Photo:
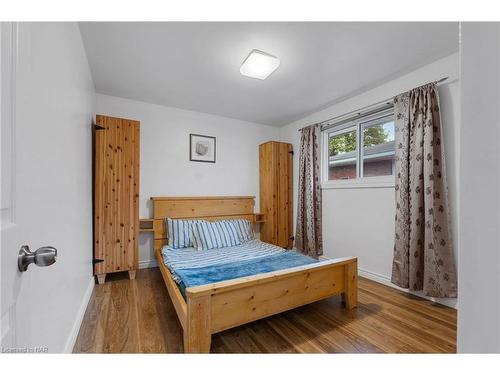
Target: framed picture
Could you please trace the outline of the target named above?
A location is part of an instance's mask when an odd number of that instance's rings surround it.
[[[216,161],[216,137],[194,134],[190,134],[190,161],[206,162],[215,163]]]

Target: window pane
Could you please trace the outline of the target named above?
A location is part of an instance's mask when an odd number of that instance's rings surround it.
[[[380,120],[380,122],[363,128],[363,177],[369,177],[391,175],[393,174],[394,166],[395,143],[394,140],[394,122],[386,118]]]
[[[356,129],[342,134],[329,136],[328,144],[329,152],[329,161],[328,176],[329,180],[350,179],[356,178],[357,142]]]

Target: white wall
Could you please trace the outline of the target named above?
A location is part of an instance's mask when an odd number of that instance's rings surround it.
[[[368,188],[334,189],[323,190],[323,234],[325,255],[329,257],[338,257],[356,255],[359,259],[360,274],[390,285],[393,249],[394,223],[394,187],[384,188]],[[299,128],[356,110],[384,100],[415,87],[445,77],[449,77],[448,83],[439,87],[445,144],[452,222],[452,229],[456,255],[458,251],[458,221],[459,207],[458,202],[459,180],[458,160],[459,152],[459,103],[460,97],[458,53],[440,60],[372,89],[294,122],[280,129],[280,137],[282,141],[291,142],[297,151],[300,140]],[[298,179],[297,162],[294,162],[294,197],[297,191]],[[451,306],[456,306],[456,299],[448,299],[440,301]],[[296,198],[294,202],[296,213]]]
[[[19,23],[18,45],[14,96],[15,120],[11,122],[15,135],[12,155],[15,159],[11,177],[15,182],[15,193],[13,197],[13,221],[8,228],[2,228],[2,260],[9,260],[2,264],[2,299],[6,306],[1,306],[9,311],[15,306],[15,316],[5,322],[15,328],[15,343],[17,347],[45,346],[51,352],[71,351],[93,286],[92,265],[91,127],[95,106],[94,87],[78,26],[74,23]],[[15,257],[21,244],[27,244],[34,250],[43,245],[53,245],[59,250],[57,262],[47,269],[31,265],[27,272],[20,274],[9,257]],[[7,317],[2,309],[2,318]]]
[[[256,195],[256,207],[258,211],[259,182],[258,145],[266,141],[276,139],[278,128],[207,114],[98,94],[97,99],[97,113],[107,115],[139,120],[141,124],[140,175],[140,217],[152,217],[152,212],[149,198],[153,196],[236,195]],[[189,162],[189,137],[190,133],[209,135],[217,137],[216,163]],[[151,233],[141,234],[139,250],[140,267],[147,266],[154,258]]]
[[[460,307],[458,314],[458,352],[500,352],[500,161],[500,125],[498,111],[500,104],[500,23],[461,23],[461,55],[462,101],[460,201],[461,206],[460,237],[459,297]]]

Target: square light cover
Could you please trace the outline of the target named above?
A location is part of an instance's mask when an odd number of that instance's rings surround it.
[[[240,71],[242,75],[262,80],[266,79],[266,78],[278,68],[280,64],[280,60],[276,57],[261,51],[254,49],[250,53],[245,60],[241,66]]]

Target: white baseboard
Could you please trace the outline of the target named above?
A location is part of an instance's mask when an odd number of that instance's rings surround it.
[[[384,275],[367,270],[358,267],[358,275],[363,277],[380,283],[388,286],[395,287],[393,288],[403,291],[407,291],[391,283],[390,278]]]
[[[64,348],[64,353],[72,353],[85,313],[93,291],[95,285],[95,281],[93,275],[90,280],[86,290],[83,296],[82,302],[78,311],[72,328]]]
[[[158,264],[156,260],[155,259],[151,259],[149,260],[145,260],[139,261],[139,265],[138,263],[139,269],[153,268],[158,267]]]
[[[371,280],[398,290],[415,295],[420,297],[452,308],[457,309],[458,307],[457,299],[453,298],[437,298],[429,297],[425,295],[421,292],[416,292],[401,288],[395,285],[390,281],[390,277],[377,273],[364,269],[358,267],[358,275]]]

